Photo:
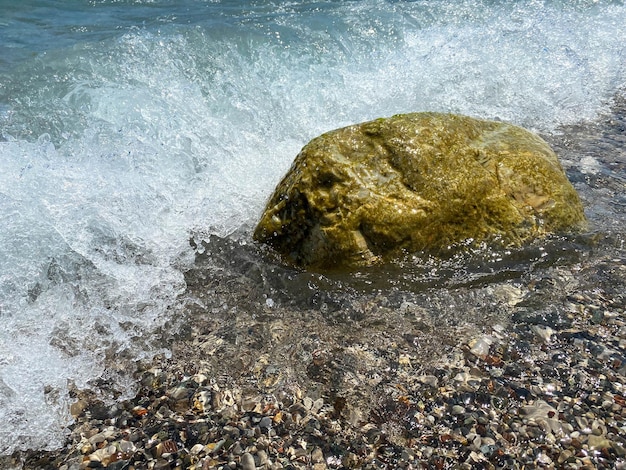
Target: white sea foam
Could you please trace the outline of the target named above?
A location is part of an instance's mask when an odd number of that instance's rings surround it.
[[[389,2],[371,1],[315,4],[309,8],[293,3],[228,20],[137,29],[114,38],[47,52],[22,64],[6,79],[0,101],[0,313],[0,418],[11,425],[0,428],[0,452],[60,445],[68,422],[68,382],[81,387],[104,374],[102,356],[131,347],[133,357],[150,356],[162,346],[150,341],[151,333],[171,321],[169,309],[184,286],[182,271],[193,261],[188,242],[190,235],[248,233],[273,188],[302,146],[317,134],[343,125],[397,113],[426,110],[447,111],[507,120],[548,133],[561,124],[594,118],[626,82],[626,6],[579,2],[573,7],[544,2],[506,2],[501,6],[478,2]]]

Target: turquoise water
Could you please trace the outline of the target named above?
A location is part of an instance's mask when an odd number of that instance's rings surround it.
[[[71,418],[67,411],[70,384],[85,388],[97,378],[123,383],[123,374],[104,368],[104,358],[119,353],[141,360],[167,348],[151,339],[154,332],[172,327],[177,296],[186,290],[183,272],[194,263],[189,238],[199,241],[213,235],[249,242],[249,233],[274,187],[300,149],[310,138],[333,128],[396,113],[427,110],[453,112],[510,121],[548,135],[558,135],[562,126],[585,125],[605,112],[626,83],[626,5],[615,1],[548,2],[431,1],[324,1],[310,2],[226,1],[111,1],[69,2],[45,1],[0,2],[0,333],[0,419],[8,425],[0,430],[0,454],[19,448],[48,448],[60,445]],[[571,156],[567,166],[582,175],[597,172],[601,163],[591,155]],[[616,218],[600,204],[588,208],[600,226]]]

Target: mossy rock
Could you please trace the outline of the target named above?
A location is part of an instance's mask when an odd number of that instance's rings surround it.
[[[270,199],[254,233],[255,240],[271,245],[289,262],[297,266],[320,268],[342,268],[369,264],[415,252],[442,253],[458,247],[486,242],[503,246],[518,246],[532,239],[549,234],[584,230],[586,223],[581,201],[566,176],[554,152],[540,137],[517,126],[456,115],[435,113],[413,113],[359,124],[328,132],[314,139],[304,147]]]

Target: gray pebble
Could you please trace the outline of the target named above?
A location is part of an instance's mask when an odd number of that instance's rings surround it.
[[[270,428],[272,424],[272,418],[268,416],[264,416],[259,423],[259,427],[262,428]]]
[[[255,470],[256,468],[254,458],[250,453],[246,452],[241,456],[240,465],[242,469],[243,470]]]

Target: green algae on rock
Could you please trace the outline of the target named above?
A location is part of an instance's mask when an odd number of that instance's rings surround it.
[[[458,115],[434,113],[411,113],[363,123],[328,132],[314,139],[304,147],[270,199],[254,233],[255,240],[269,244],[289,262],[298,266],[320,268],[339,268],[369,264],[414,252],[441,253],[457,246],[485,242],[506,246],[518,246],[532,239],[550,234],[585,229],[586,221],[580,199],[567,178],[554,152],[540,137],[524,129],[506,123],[482,120]]]

